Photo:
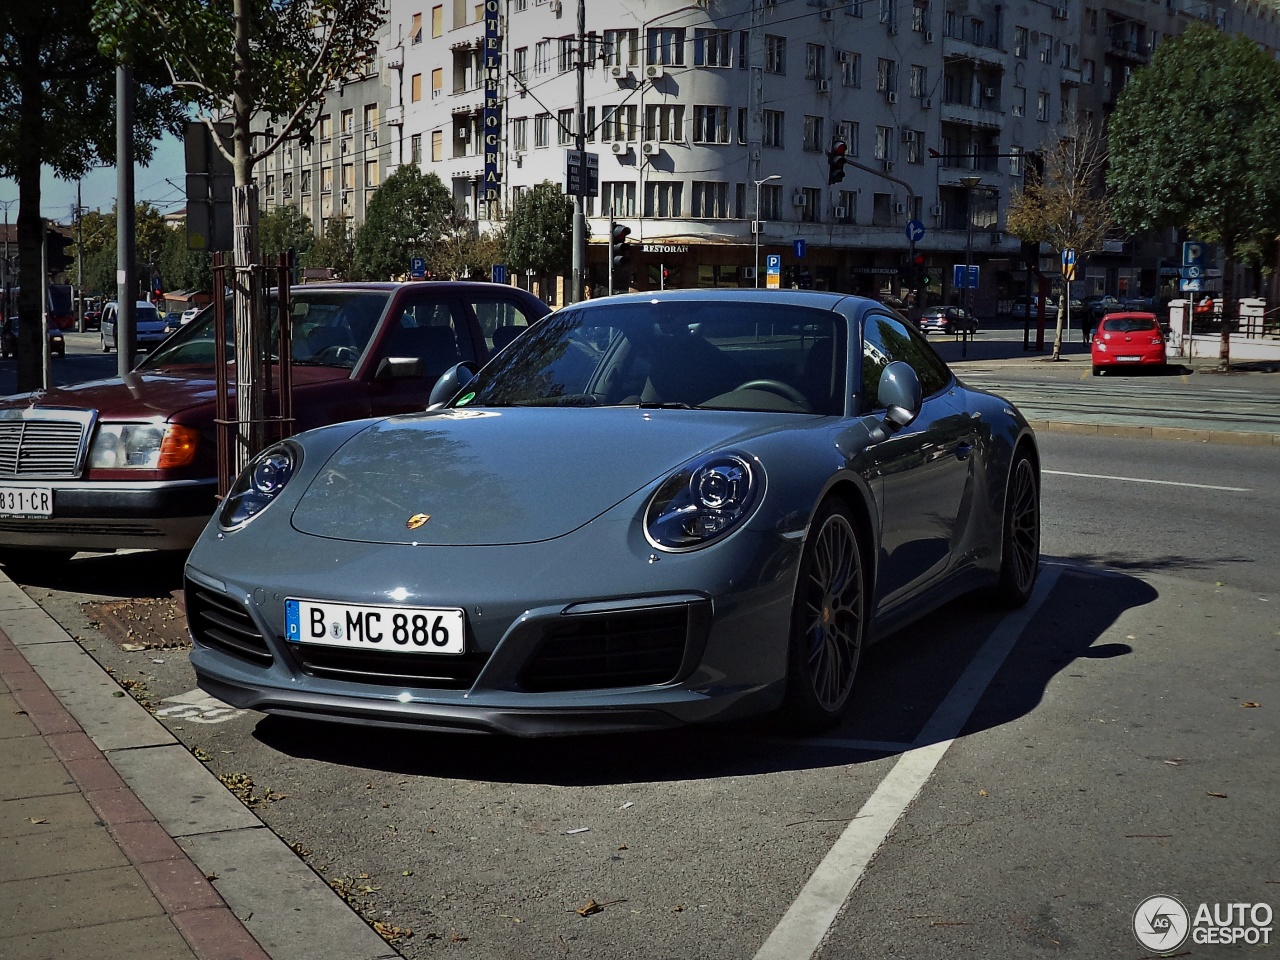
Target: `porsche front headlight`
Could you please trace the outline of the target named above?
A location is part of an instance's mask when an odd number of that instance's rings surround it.
[[[263,451],[245,469],[237,479],[219,511],[219,524],[227,529],[238,527],[252,519],[273,502],[293,475],[301,460],[300,450],[294,444],[282,443]]]
[[[757,502],[764,482],[763,471],[758,463],[738,453],[722,453],[701,458],[682,468],[662,483],[651,499],[645,511],[644,524],[646,536],[654,546],[667,551],[682,552],[697,549],[716,541],[732,532],[749,516]]]

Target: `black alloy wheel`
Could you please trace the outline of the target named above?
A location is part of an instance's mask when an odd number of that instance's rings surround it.
[[[1038,572],[1040,553],[1040,510],[1038,480],[1035,468],[1029,456],[1022,451],[1016,455],[1009,477],[1004,514],[1002,553],[1000,577],[995,589],[995,598],[1002,606],[1013,608],[1023,606],[1031,596]]]
[[[844,502],[831,500],[823,504],[814,517],[802,553],[793,608],[788,663],[787,690],[782,713],[789,727],[798,732],[815,732],[840,722],[847,710],[866,634],[867,609],[866,582],[861,548],[852,511]]]

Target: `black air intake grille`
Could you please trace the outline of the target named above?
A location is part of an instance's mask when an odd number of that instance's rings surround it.
[[[246,609],[238,602],[216,591],[197,585],[188,579],[185,584],[185,602],[187,619],[195,642],[256,663],[268,665],[274,660],[264,638]]]

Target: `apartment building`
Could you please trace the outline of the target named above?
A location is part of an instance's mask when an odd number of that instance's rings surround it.
[[[1008,200],[1025,172],[1024,157],[1054,140],[1071,117],[1104,121],[1131,70],[1144,63],[1161,38],[1179,33],[1193,17],[1212,18],[1224,29],[1243,30],[1274,50],[1279,44],[1275,10],[1252,1],[1214,8],[1199,0],[1017,0],[1010,2],[915,0],[593,0],[585,6],[583,129],[586,150],[598,158],[598,193],[587,198],[590,282],[604,287],[609,214],[629,226],[639,246],[624,281],[628,287],[752,285],[756,252],[782,256],[785,283],[861,293],[900,292],[906,266],[908,222],[924,225],[914,250],[923,255],[934,294],[948,295],[952,264],[964,262],[967,248],[984,268],[976,307],[985,312],[1020,289],[1026,275],[1021,244],[1002,229]],[[565,155],[578,136],[578,3],[570,0],[391,0],[378,63],[368,77],[329,96],[310,151],[285,152],[265,185],[266,203],[299,202],[318,225],[337,213],[360,218],[367,193],[400,163],[436,173],[481,230],[502,219],[520,193],[545,180],[565,183]],[[1089,275],[1092,284],[1113,289],[1122,269],[1134,292],[1158,280],[1158,253],[1122,244]],[[848,145],[843,181],[829,185],[829,152],[838,140]]]

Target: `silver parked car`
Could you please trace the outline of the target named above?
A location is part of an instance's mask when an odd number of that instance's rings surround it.
[[[162,342],[172,331],[166,320],[150,302],[137,300],[135,307],[136,344],[141,348],[150,348]],[[104,308],[100,324],[100,336],[102,353],[107,353],[119,347],[118,322],[119,304],[113,301],[107,304]]]
[[[962,593],[982,588],[1009,606],[1029,599],[1039,566],[1039,458],[1034,432],[1006,399],[961,384],[914,325],[875,300],[812,291],[678,290],[590,300],[542,318],[474,376],[461,364],[443,374],[428,412],[347,423],[305,432],[265,451],[242,474],[191,552],[185,571],[186,610],[194,645],[191,657],[201,688],[238,707],[336,721],[532,735],[654,728],[779,710],[791,729],[814,730],[840,721],[853,699],[862,649]]]

